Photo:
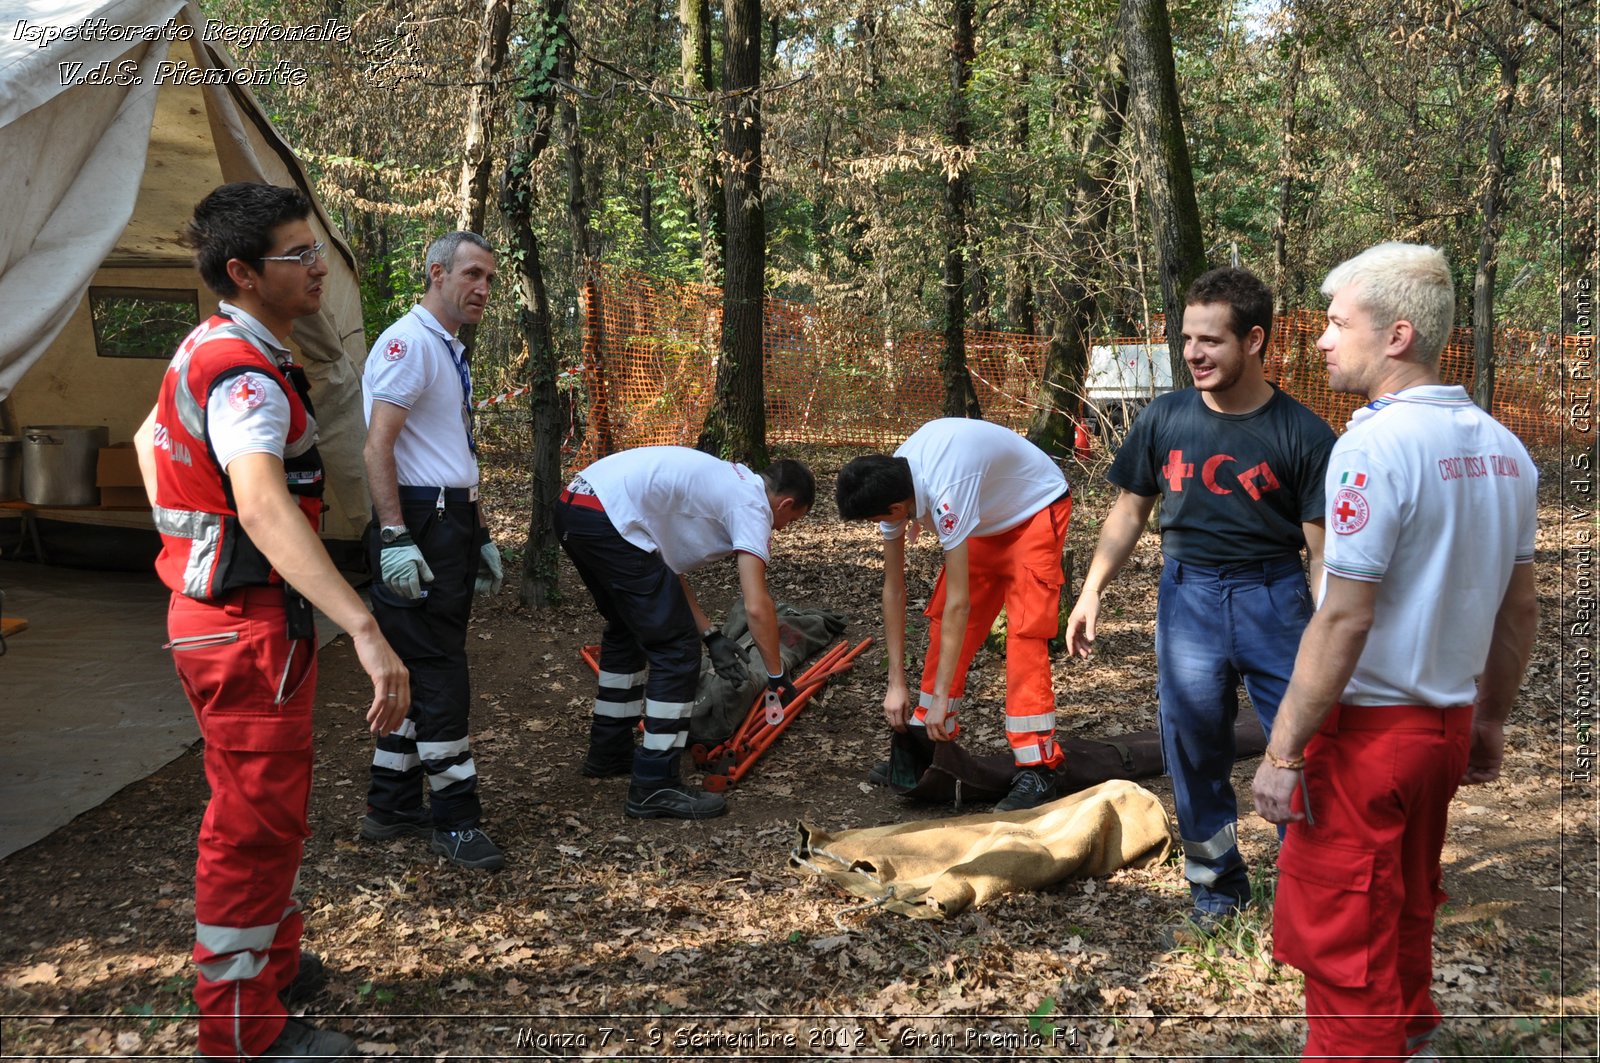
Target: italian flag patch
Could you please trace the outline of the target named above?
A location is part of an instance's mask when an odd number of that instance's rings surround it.
[[[1346,472],[1341,475],[1340,485],[1350,487],[1356,489],[1363,489],[1367,485],[1368,479],[1367,475],[1362,472]]]

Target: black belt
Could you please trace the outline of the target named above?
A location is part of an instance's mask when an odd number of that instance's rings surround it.
[[[439,500],[442,492],[443,500],[447,503],[471,503],[475,501],[476,488],[414,486],[400,485],[397,490],[399,500],[405,502],[435,502]]]

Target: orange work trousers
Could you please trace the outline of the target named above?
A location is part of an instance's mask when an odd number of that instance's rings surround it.
[[[1005,533],[967,539],[970,612],[950,692],[950,717],[945,727],[954,735],[960,730],[956,717],[973,656],[988,635],[1002,606],[1006,609],[1006,733],[1018,767],[1057,767],[1064,756],[1055,742],[1055,706],[1047,641],[1058,633],[1061,590],[1064,580],[1061,558],[1072,507],[1071,497],[1063,497]],[[914,723],[923,725],[938,669],[946,591],[946,574],[942,568],[925,613],[930,619],[929,644]]]

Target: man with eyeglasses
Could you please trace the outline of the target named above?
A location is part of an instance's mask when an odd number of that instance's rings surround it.
[[[378,738],[372,764],[367,813],[360,827],[365,840],[429,837],[432,851],[463,868],[493,870],[503,867],[504,854],[482,829],[478,778],[469,743],[470,688],[465,636],[474,594],[497,594],[503,582],[502,556],[488,534],[478,500],[479,473],[472,419],[472,383],[464,345],[457,337],[460,327],[480,322],[496,276],[496,254],[484,238],[472,232],[451,232],[435,240],[426,251],[422,300],[380,336],[369,353],[361,383],[369,436],[363,449],[377,532],[369,546],[374,568],[373,609],[385,634],[409,666],[414,694],[410,716],[396,729]],[[430,808],[424,810],[424,779]]]
[[[323,978],[321,960],[299,949],[303,921],[293,892],[302,859],[312,778],[312,716],[317,670],[312,604],[347,632],[375,690],[366,718],[373,732],[386,732],[404,720],[411,701],[408,674],[357,595],[341,577],[317,536],[324,483],[308,386],[287,345],[295,320],[318,312],[327,268],[308,222],[312,205],[297,190],[239,182],[218,188],[197,205],[187,233],[202,280],[222,298],[216,313],[188,335],[167,368],[156,405],[134,438],[162,547],[155,570],[171,591],[168,648],[203,735],[205,772],[211,792],[198,839],[194,947],[200,1059],[339,1059],[356,1053],[352,1038],[289,1018],[286,1007],[313,996]]]

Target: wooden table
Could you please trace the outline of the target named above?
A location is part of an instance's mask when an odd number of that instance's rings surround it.
[[[21,526],[16,543],[9,552],[0,545],[0,557],[15,560],[22,556],[24,547],[31,545],[34,558],[41,562],[48,562],[37,530],[37,514],[46,511],[56,511],[70,513],[122,512],[151,514],[150,505],[99,505],[77,506],[40,505],[20,500],[0,501],[0,514],[7,511],[19,513]]]

